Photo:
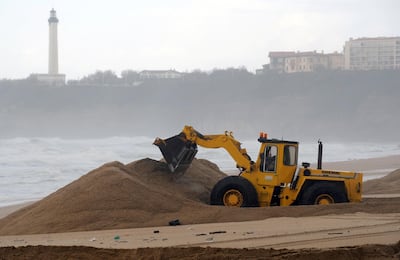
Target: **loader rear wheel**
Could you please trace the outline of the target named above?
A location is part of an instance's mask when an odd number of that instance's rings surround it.
[[[306,186],[304,191],[299,201],[299,205],[311,205],[315,204],[320,205],[326,205],[336,203],[343,203],[348,201],[345,189],[343,183],[327,182],[323,181],[319,181],[314,183],[309,186]]]
[[[331,195],[327,194],[321,194],[315,199],[314,204],[325,205],[331,204],[335,203],[335,201],[333,197]]]
[[[238,176],[228,176],[217,183],[211,191],[210,202],[211,205],[221,205],[233,207],[254,207],[258,206],[258,200],[257,193],[255,189],[251,183],[246,179],[242,177]]]

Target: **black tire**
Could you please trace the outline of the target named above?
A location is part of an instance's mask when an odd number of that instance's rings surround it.
[[[242,177],[238,176],[228,176],[218,182],[213,188],[211,192],[210,201],[210,205],[221,205],[243,207],[255,207],[259,206],[258,203],[258,198],[257,193],[253,185],[246,179]],[[238,202],[234,205],[228,205],[224,202],[224,198],[226,202],[226,197],[233,193],[241,196]]]
[[[317,181],[306,187],[298,203],[300,205],[328,204],[339,203],[343,203],[348,202],[347,195],[346,191],[344,187],[344,183],[337,182]]]

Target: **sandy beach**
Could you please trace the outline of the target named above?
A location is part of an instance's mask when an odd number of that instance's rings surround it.
[[[52,246],[88,246],[100,248],[109,248],[124,249],[150,247],[193,246],[235,248],[272,248],[277,249],[326,248],[363,245],[376,243],[381,244],[390,244],[399,241],[400,223],[400,213],[376,214],[370,214],[361,213],[304,217],[288,217],[272,218],[256,221],[218,223],[203,224],[144,228],[97,231],[58,233],[30,235],[6,236],[0,237],[0,246],[35,246],[39,245]]]
[[[160,254],[160,248],[176,247],[183,248],[219,248],[256,250],[271,249],[278,251],[268,251],[271,256],[279,251],[280,257],[290,255],[324,254],[328,251],[338,253],[332,256],[340,256],[345,249],[350,254],[352,248],[374,245],[375,248],[380,248],[384,245],[393,249],[392,254],[399,254],[397,245],[400,240],[400,188],[397,193],[392,190],[390,194],[381,193],[377,194],[366,194],[362,203],[309,206],[239,209],[205,206],[203,210],[209,210],[216,221],[212,223],[203,222],[195,223],[187,221],[177,226],[157,225],[145,227],[69,232],[5,235],[0,235],[0,253],[6,257],[15,258],[17,251],[27,256],[44,256],[35,253],[38,248],[50,252],[59,246],[64,247],[63,252],[64,256],[73,251],[66,249],[74,246],[75,253],[80,252],[88,252],[86,247],[95,248],[93,252],[99,253],[99,249],[124,249],[155,248],[147,254]],[[390,171],[394,169],[400,169],[400,155],[379,158],[331,163],[325,163],[323,167],[331,169],[374,172]],[[4,217],[25,207],[31,207],[31,203],[0,208],[0,218]],[[184,252],[189,255],[198,249]],[[138,251],[130,252],[139,258]],[[173,254],[161,251],[173,258]],[[258,251],[265,256],[266,251]],[[196,214],[196,208],[191,209]],[[224,255],[230,255],[228,250]],[[238,251],[236,256],[241,256]],[[257,255],[256,251],[251,252]]]

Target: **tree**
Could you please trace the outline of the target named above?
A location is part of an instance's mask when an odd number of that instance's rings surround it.
[[[130,85],[134,84],[135,82],[139,80],[139,73],[137,71],[129,70],[125,70],[121,72],[121,79],[123,83],[123,84]]]
[[[90,74],[87,76],[81,79],[80,82],[84,84],[95,85],[109,85],[116,84],[120,83],[120,79],[113,71],[109,70],[103,71],[97,70],[94,74]]]

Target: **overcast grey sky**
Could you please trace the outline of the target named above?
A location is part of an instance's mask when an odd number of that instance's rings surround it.
[[[267,56],[269,51],[303,51],[314,50],[327,52],[342,51],[344,42],[352,37],[400,36],[400,0],[285,0],[174,0],[170,1],[154,0],[117,0],[113,1],[97,0],[34,0],[0,0],[0,78],[25,78],[31,73],[47,73],[48,55],[48,19],[51,8],[55,7],[59,21],[58,29],[59,39],[59,71],[68,75],[67,79],[76,79],[99,70],[110,69],[118,73],[126,69],[140,70],[149,69],[175,69],[179,71],[190,71],[196,69],[209,70],[220,68],[244,66],[253,71],[269,61]]]

